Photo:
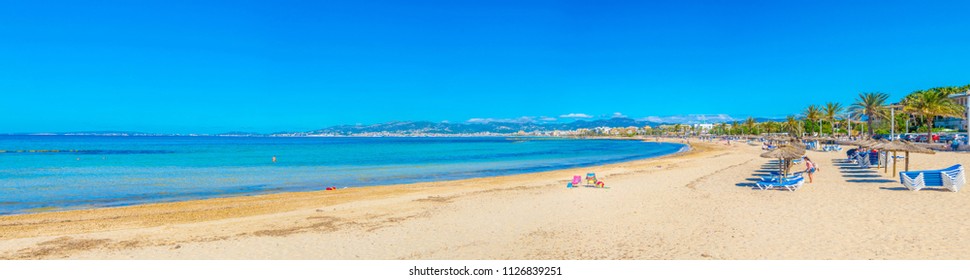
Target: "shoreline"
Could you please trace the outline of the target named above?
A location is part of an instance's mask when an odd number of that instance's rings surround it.
[[[761,148],[740,143],[732,145],[691,141],[691,151],[662,157],[592,167],[493,177],[332,191],[290,193],[66,212],[56,212],[0,217],[0,259],[598,259],[970,259],[970,222],[963,216],[970,211],[970,195],[932,190],[908,191],[884,170],[861,170],[843,163],[841,153],[807,152],[820,166],[814,182],[794,191],[758,191],[752,183],[772,165],[771,160],[759,157]],[[941,153],[937,155],[914,155],[910,164],[913,170],[933,169],[970,160],[970,155],[962,153]],[[581,175],[588,171],[596,172],[610,188],[564,188],[572,175]]]
[[[572,172],[586,174],[580,169],[603,168],[613,165],[633,163],[643,163],[654,160],[685,155],[690,153],[694,150],[691,145],[669,141],[654,142],[685,145],[677,152],[659,156],[588,166],[495,176],[477,177],[452,180],[418,182],[414,183],[349,187],[333,191],[322,190],[289,192],[195,199],[171,202],[162,202],[112,207],[105,207],[0,215],[0,241],[13,238],[38,237],[31,232],[68,233],[86,233],[90,229],[103,230],[106,226],[81,226],[82,230],[61,231],[42,228],[31,230],[26,225],[36,225],[36,223],[17,223],[18,220],[56,220],[62,216],[80,216],[80,218],[63,220],[63,223],[76,223],[93,220],[106,216],[130,217],[144,215],[158,215],[153,222],[141,222],[146,225],[156,226],[165,225],[171,222],[186,223],[233,218],[296,210],[301,207],[307,207],[312,204],[297,204],[301,206],[269,209],[258,205],[263,202],[285,203],[289,200],[299,201],[335,197],[340,198],[351,197],[364,199],[418,193],[436,185],[449,184],[473,184],[477,182],[500,179],[507,180],[516,180],[531,176],[540,176],[550,173]],[[224,211],[217,213],[209,213],[205,219],[189,218],[188,216],[200,217],[200,215],[180,215],[187,213],[194,213],[210,210],[203,205],[217,205],[235,208],[237,214]],[[184,209],[187,211],[173,211],[177,209]],[[561,180],[567,182],[572,177]],[[153,213],[160,210],[165,213]],[[329,203],[320,206],[330,206]]]
[[[690,145],[671,141],[648,141],[644,139],[632,138],[609,138],[603,137],[596,139],[590,139],[559,137],[536,137],[560,140],[634,140],[651,143],[682,145],[679,149],[670,153],[659,155],[646,155],[614,160],[605,160],[587,163],[564,165],[553,167],[544,167],[532,168],[523,172],[510,172],[495,175],[482,173],[468,177],[454,176],[447,178],[449,176],[435,176],[442,178],[431,180],[419,180],[412,182],[389,182],[370,185],[359,185],[338,187],[339,190],[363,188],[398,186],[425,183],[458,181],[470,179],[487,178],[540,173],[552,171],[586,168],[665,157],[683,153],[690,150]],[[223,196],[199,197],[180,199],[169,199],[161,198],[156,201],[130,203],[123,201],[116,201],[117,206],[98,206],[68,207],[51,206],[23,209],[16,212],[0,213],[0,217],[38,214],[54,212],[66,212],[114,208],[121,208],[145,205],[187,202],[202,200],[243,197],[254,197],[278,194],[329,191],[322,188],[315,190],[288,190],[267,192],[242,193]],[[4,236],[0,235],[0,240]]]

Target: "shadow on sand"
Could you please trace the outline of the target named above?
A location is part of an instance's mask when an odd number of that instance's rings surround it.
[[[870,174],[877,173],[876,171],[872,170],[843,170],[840,172],[844,173],[853,174]]]
[[[847,175],[843,174],[842,176],[846,178],[882,178],[882,176],[877,174],[863,175]]]
[[[849,179],[851,180],[846,180],[846,182],[855,183],[893,183],[898,181],[886,179]]]
[[[754,189],[759,189],[755,183],[737,183],[739,184],[735,184],[735,186],[740,187],[744,187]]]
[[[880,187],[881,190],[899,191],[903,191],[914,192],[904,187]],[[918,191],[920,192],[929,191],[944,192],[948,192],[950,191],[944,188],[925,188]]]

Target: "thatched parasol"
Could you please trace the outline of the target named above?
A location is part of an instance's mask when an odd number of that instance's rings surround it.
[[[849,140],[836,140],[835,143],[841,145],[857,145],[857,141]]]
[[[767,137],[767,139],[772,141],[787,142],[791,142],[796,141],[798,140],[793,137],[785,135],[772,135],[774,136]]]
[[[805,154],[805,150],[797,147],[789,146],[782,146],[772,150],[765,153],[761,154],[761,157],[768,158],[793,159],[796,159],[801,157]]]
[[[887,151],[892,151],[893,153],[894,164],[893,167],[893,177],[895,177],[896,171],[896,163],[895,159],[897,151],[903,151],[905,159],[905,171],[909,172],[909,153],[913,152],[914,153],[935,154],[935,152],[931,150],[915,145],[910,142],[902,140],[897,141],[887,141],[875,146],[877,147],[875,148]]]
[[[861,147],[864,147],[871,148],[877,144],[879,144],[878,140],[866,139],[865,140],[861,140],[855,141],[855,145],[857,145]]]
[[[779,170],[783,172],[785,177],[789,176],[788,175],[788,168],[790,160],[800,158],[805,155],[805,149],[793,146],[783,146],[759,155],[765,158],[775,158],[779,159]]]
[[[826,137],[821,137],[817,140],[824,141],[828,144],[835,144],[835,143],[840,140],[832,136],[824,136]]]

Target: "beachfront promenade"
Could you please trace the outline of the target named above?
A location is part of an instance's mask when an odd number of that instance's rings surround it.
[[[806,184],[795,192],[756,190],[757,174],[773,160],[760,157],[761,146],[738,143],[691,141],[693,150],[685,154],[596,167],[487,178],[341,190],[337,192],[290,193],[89,210],[0,217],[0,258],[145,259],[970,259],[970,197],[965,192],[909,191],[883,170],[856,171],[842,163],[845,152],[806,152],[820,167],[813,184]],[[913,154],[910,170],[936,169],[970,161],[970,154],[943,152],[933,155]],[[595,172],[610,188],[564,188],[573,175]]]

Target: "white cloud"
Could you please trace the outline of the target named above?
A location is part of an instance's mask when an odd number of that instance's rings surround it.
[[[592,118],[592,116],[586,114],[580,113],[568,113],[570,114],[560,115],[559,118]]]
[[[541,121],[546,122],[550,122],[557,121],[557,119],[555,118],[543,116],[538,119]]]
[[[484,124],[495,122],[506,123],[531,123],[536,121],[535,117],[526,116],[511,119],[503,118],[472,118],[465,122],[469,123]]]
[[[466,121],[468,123],[488,123],[494,121],[494,119],[490,118],[472,118]]]
[[[612,118],[626,118],[627,116],[619,112],[614,112],[612,116]]]

